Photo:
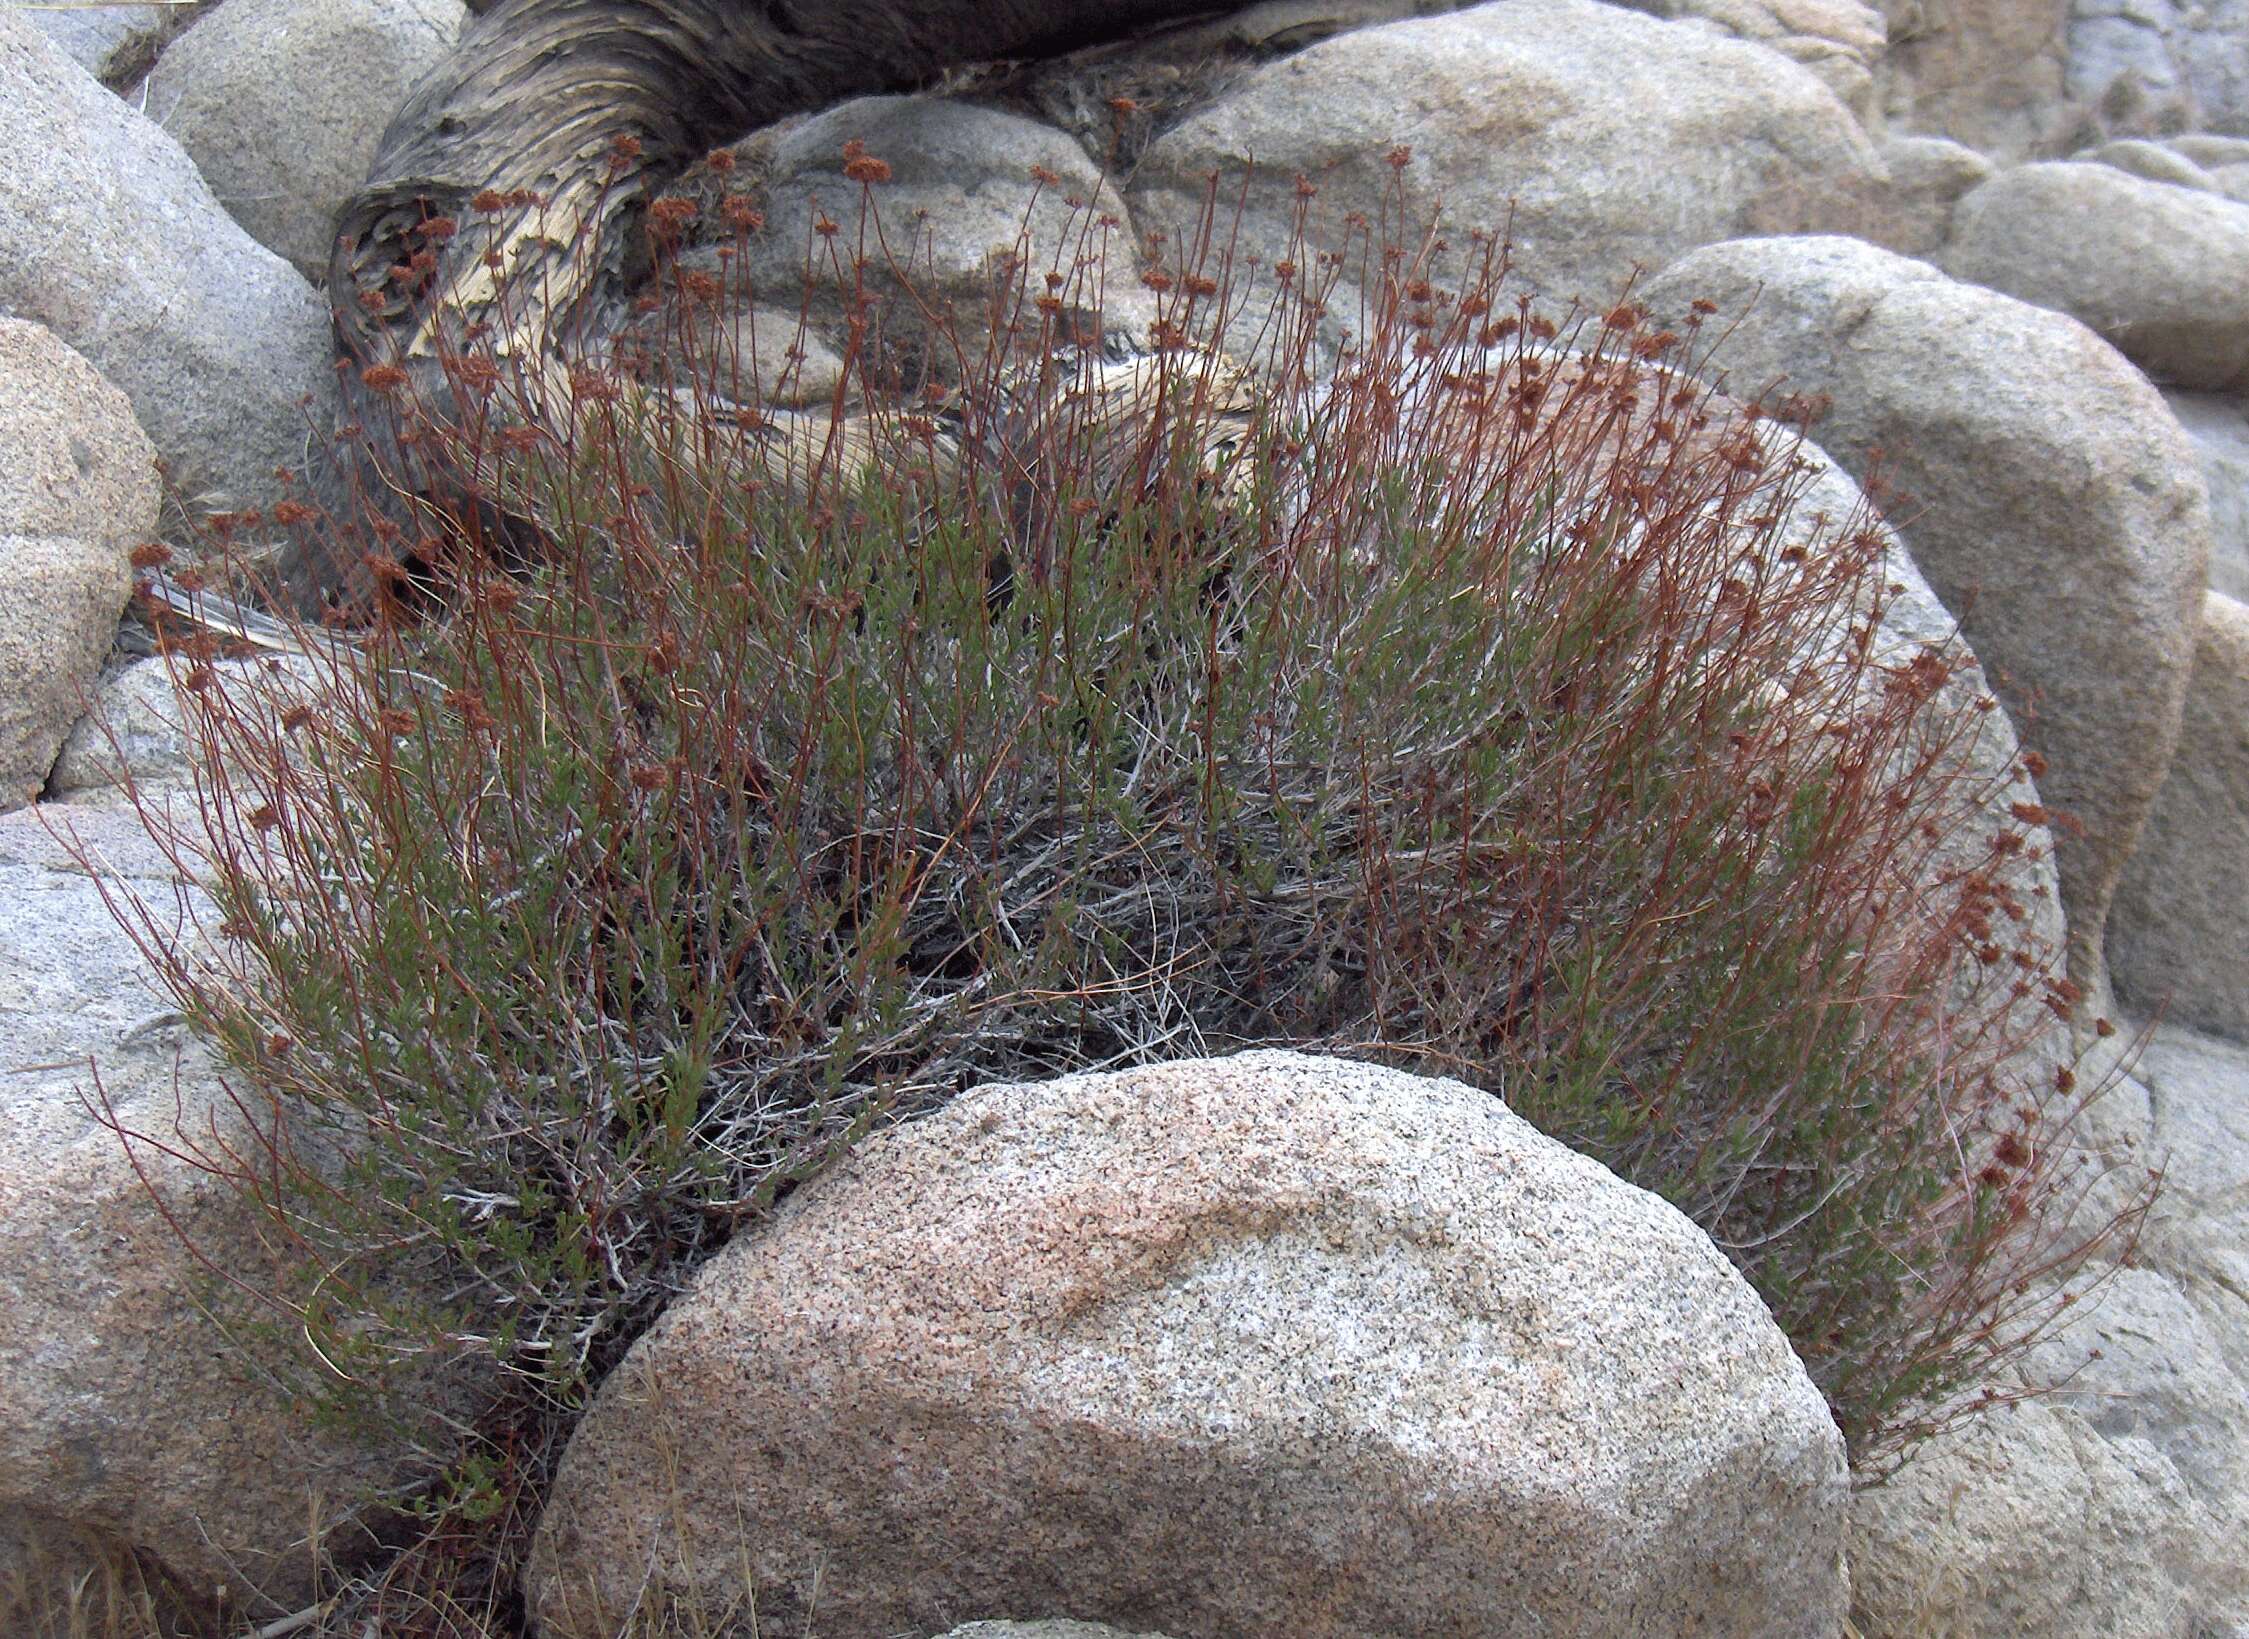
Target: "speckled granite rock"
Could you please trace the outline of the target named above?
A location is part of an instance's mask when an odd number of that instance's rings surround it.
[[[882,1136],[797,1195],[769,1226],[721,1254],[605,1386],[570,1447],[538,1533],[529,1591],[548,1639],[608,1634],[651,1588],[723,1604],[755,1576],[761,1613],[785,1623],[816,1594],[823,1631],[866,1636],[941,1625],[978,1609],[1060,1609],[1129,1627],[1271,1639],[1438,1633],[1834,1633],[1841,1610],[1842,1445],[1824,1405],[1757,1296],[1684,1215],[1535,1131],[1485,1093],[1348,1061],[1266,1052],[970,1092],[930,1119]]]

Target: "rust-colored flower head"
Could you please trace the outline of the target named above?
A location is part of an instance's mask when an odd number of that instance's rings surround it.
[[[479,397],[487,396],[496,389],[501,375],[496,361],[481,355],[472,355],[458,360],[454,369],[455,379],[461,388]]]
[[[854,138],[843,145],[844,174],[848,179],[865,187],[888,182],[892,175],[891,167],[883,160],[867,153],[861,140]]]
[[[623,390],[621,381],[613,374],[591,366],[581,365],[571,369],[570,380],[573,396],[580,400],[597,403],[610,403],[620,398]]]
[[[699,214],[699,209],[692,200],[679,196],[669,196],[653,202],[647,213],[647,226],[651,236],[661,243],[670,243],[681,237]]]

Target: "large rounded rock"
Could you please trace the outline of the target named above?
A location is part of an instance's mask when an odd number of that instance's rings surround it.
[[[154,451],[134,419],[130,402],[84,359],[36,323],[0,318],[0,809],[37,796],[72,725],[81,716],[131,588],[130,547],[155,531],[159,500]]]
[[[1137,227],[1188,237],[1203,216],[1208,175],[1221,173],[1221,240],[1270,262],[1289,257],[1300,175],[1318,187],[1316,228],[1331,236],[1351,213],[1397,224],[1392,190],[1403,187],[1404,233],[1418,236],[1441,201],[1452,230],[1511,228],[1516,268],[1532,289],[1554,302],[1608,303],[1638,263],[1653,268],[1689,247],[1750,232],[1800,231],[1842,208],[1856,213],[1880,179],[1873,149],[1851,114],[1812,72],[1762,47],[1589,0],[1509,0],[1449,15],[1346,33],[1257,71],[1150,145],[1128,191]],[[1231,216],[1243,168],[1254,163],[1238,234]],[[1387,159],[1394,145],[1410,146],[1413,160],[1399,172]]]
[[[1441,1633],[1834,1632],[1840,1612],[1841,1438],[1761,1301],[1677,1210],[1539,1134],[1483,1092],[1346,1061],[1258,1053],[971,1092],[928,1120],[877,1138],[712,1263],[605,1386],[569,1448],[536,1540],[532,1601],[547,1636],[610,1634],[634,1601],[676,1591],[722,1604],[755,1577],[762,1612],[790,1621],[817,1595],[822,1631],[863,1635],[942,1627],[958,1612],[1048,1609],[1133,1628],[1249,1636]]]
[[[2146,1014],[2161,1008],[2169,1019],[2249,1043],[2249,607],[2214,590],[2207,594],[2178,747],[2167,779],[2120,885],[2110,922],[2107,952],[2119,998]]]
[[[1570,358],[1530,361],[1548,387],[1537,411],[1541,433],[1570,454],[1570,477],[1558,494],[1584,495],[1603,505],[1606,450],[1654,450],[1650,468],[1722,461],[1740,429],[1755,426],[1774,463],[1773,514],[1745,528],[1739,494],[1717,500],[1745,541],[1754,540],[1775,595],[1860,532],[1870,532],[1882,551],[1877,567],[1852,593],[1803,612],[1793,638],[1798,664],[1821,678],[1828,711],[1883,711],[1896,676],[1930,657],[1942,663],[1944,679],[1919,722],[1925,733],[1944,726],[1950,749],[1912,777],[1923,796],[1945,795],[1943,834],[1924,857],[1897,860],[1914,895],[1940,903],[1971,873],[1991,878],[2015,906],[2010,929],[2026,954],[2049,960],[2064,951],[2067,935],[2049,828],[2024,816],[2044,807],[2014,727],[1997,703],[1984,668],[1895,529],[1882,520],[1852,477],[1819,445],[1797,437],[1779,454],[1785,431],[1758,420],[1750,406],[1694,384],[1701,410],[1686,426],[1675,425],[1677,442],[1641,441],[1641,432],[1688,379],[1677,369]],[[1503,348],[1486,390],[1495,398],[1515,390],[1520,366]],[[1463,375],[1456,367],[1432,399],[1425,385],[1406,393],[1408,405],[1442,404]],[[1579,372],[1597,369],[1610,390],[1589,395],[1571,389]],[[1892,777],[1902,778],[1927,749],[1915,742],[1901,751]],[[1631,400],[1632,431],[1617,431],[1619,397]],[[1858,655],[1858,631],[1873,626],[1865,656]],[[2011,835],[2014,844],[1994,853],[1994,836]]]
[[[2126,138],[2109,141],[2070,157],[2074,161],[2100,164],[2154,182],[2167,183],[2197,191],[2220,192],[2213,178],[2200,165],[2167,145],[2141,138]]]
[[[1648,287],[1647,299],[1660,314],[1681,314],[1698,298],[1743,315],[1720,357],[1736,384],[1757,389],[1784,377],[1796,391],[1829,395],[1833,409],[1817,431],[1823,447],[1859,477],[1877,468],[1910,502],[1894,510],[1912,555],[1961,625],[2030,746],[2052,763],[2041,789],[2082,824],[2056,842],[2074,975],[2085,985],[2098,981],[2101,932],[2116,885],[2171,760],[2200,611],[2211,524],[2192,446],[2145,377],[2075,320],[1946,278],[1932,267],[1851,240],[1779,238],[1712,246],[1680,259]]]
[[[2249,207],[2214,194],[2131,175],[2106,163],[2050,163],[2004,170],[1963,197],[1954,211],[1951,239],[1938,259],[1949,274],[2076,317],[2161,382],[2219,391],[2249,384],[2249,265]]]
[[[231,0],[165,50],[139,92],[140,106],[187,150],[217,199],[252,236],[317,282],[326,276],[337,208],[365,179],[379,139],[418,79],[450,51],[468,17],[459,0]]]
[[[274,471],[305,467],[310,428],[331,425],[336,388],[327,308],[299,273],[254,241],[224,212],[176,141],[97,83],[16,13],[0,10],[0,309],[42,323],[75,348],[130,398],[135,414],[186,496],[223,508],[262,505],[281,494]]]
[[[1894,528],[1875,522],[1883,547],[1880,612],[1861,689],[1870,700],[1880,695],[1884,683],[1924,655],[1940,658],[1947,672],[1926,721],[1964,726],[1951,755],[1923,777],[1930,786],[1949,779],[1954,803],[1949,830],[1927,859],[1916,863],[1915,889],[1938,900],[1965,872],[1988,873],[2022,912],[2012,932],[2025,954],[2052,960],[2066,952],[2068,933],[2054,853],[2054,838],[2046,825],[2020,818],[2043,809],[2039,786],[2029,771],[2015,727],[2003,710],[1981,710],[1995,699],[1985,669],[1961,634],[1958,621],[1930,585]],[[1826,547],[1849,521],[1863,517],[1864,493],[1822,449],[1806,443],[1798,454],[1810,467],[1775,544]],[[1850,665],[1849,621],[1863,610],[1838,610],[1821,658]],[[1998,831],[2018,837],[2020,849],[1995,855],[1990,846]],[[2046,1048],[2059,1052],[2060,1040],[2049,1040]]]
[[[288,1251],[261,1210],[182,1155],[256,1143],[209,1052],[186,1034],[104,894],[142,897],[167,922],[178,909],[209,911],[129,810],[47,806],[0,817],[0,1424],[0,1516],[42,1538],[93,1538],[145,1553],[206,1598],[223,1586],[238,1613],[296,1611],[316,1588],[314,1520],[327,1522],[327,1549],[349,1553],[366,1545],[351,1527],[353,1507],[401,1476],[408,1454],[396,1445],[318,1432],[261,1350],[256,1326],[273,1321],[256,1296]],[[46,828],[69,828],[100,881]],[[116,1128],[140,1135],[128,1151]]]

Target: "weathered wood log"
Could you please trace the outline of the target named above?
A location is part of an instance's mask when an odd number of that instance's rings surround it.
[[[781,117],[855,94],[909,86],[960,63],[1071,49],[1212,9],[1209,0],[505,0],[469,27],[452,56],[421,84],[384,136],[367,183],[340,214],[329,282],[345,376],[347,422],[382,424],[358,375],[385,363],[406,368],[416,393],[442,398],[439,357],[483,325],[490,345],[522,371],[534,406],[564,401],[568,358],[612,328],[620,313],[637,225],[654,192],[707,150]],[[336,592],[353,567],[308,561],[286,577],[300,603]],[[466,229],[445,238],[440,218]]]

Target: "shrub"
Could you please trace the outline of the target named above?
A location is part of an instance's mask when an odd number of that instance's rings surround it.
[[[1798,432],[1700,386],[1701,330],[1658,334],[1631,303],[1557,327],[1510,285],[1501,244],[1398,246],[1381,226],[1269,268],[1228,260],[1214,218],[1150,278],[1164,304],[1149,351],[1121,357],[1056,332],[1084,266],[1019,267],[1003,300],[1012,349],[899,352],[866,297],[846,360],[867,413],[770,414],[745,387],[758,361],[706,356],[683,327],[672,375],[623,355],[554,391],[471,338],[420,398],[402,367],[366,373],[393,401],[394,485],[444,504],[359,522],[377,595],[352,644],[303,629],[318,679],[251,688],[213,673],[208,635],[173,645],[204,757],[184,858],[208,832],[219,924],[197,943],[142,925],[180,1006],[223,1045],[260,1143],[204,1156],[303,1246],[302,1283],[269,1298],[318,1349],[328,1393],[447,1357],[497,1359],[565,1415],[706,1256],[860,1137],[987,1081],[1287,1042],[1463,1077],[1694,1216],[1766,1296],[1870,1472],[1980,1393],[2140,1210],[2074,1230],[2072,989],[2029,935],[2022,883],[2045,833],[1972,755],[1989,706],[1950,649],[1886,649],[1883,537],[1867,515],[1805,526]],[[1316,367],[1345,271],[1368,296],[1339,364]],[[1213,345],[1263,317],[1249,372]],[[725,299],[709,279],[674,282],[682,307]]]

